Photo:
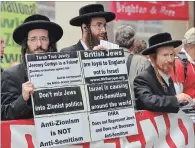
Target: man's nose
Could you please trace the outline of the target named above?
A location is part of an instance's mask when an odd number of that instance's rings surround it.
[[[106,27],[104,25],[101,29],[101,32],[104,33],[106,32]]]
[[[37,46],[40,47],[41,46],[41,42],[39,38],[37,41]]]
[[[169,62],[173,62],[174,61],[174,57],[173,57],[170,55],[168,55],[167,60]]]

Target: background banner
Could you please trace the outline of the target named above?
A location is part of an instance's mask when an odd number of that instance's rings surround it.
[[[115,13],[116,15],[116,20],[188,20],[189,18],[188,6],[188,2],[177,1],[166,2],[162,1],[154,2],[153,1],[149,2],[141,2],[129,1],[127,2],[123,1],[115,2],[110,2],[110,5],[111,11]]]
[[[13,33],[14,29],[22,23],[23,23],[24,19],[29,16],[38,12],[37,9],[37,3],[35,2],[28,2],[10,1],[2,1],[0,7],[1,5],[1,10],[0,23],[1,21],[0,27],[1,25],[0,29],[1,35],[5,41],[6,46],[5,47],[5,53],[4,57],[2,61],[2,67],[5,69],[9,68],[11,64],[12,63],[16,61],[19,62],[21,61],[21,47],[17,44],[14,41],[12,35],[13,37]]]

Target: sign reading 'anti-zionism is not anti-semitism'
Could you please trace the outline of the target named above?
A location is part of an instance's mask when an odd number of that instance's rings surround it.
[[[138,133],[133,104],[131,96],[127,73],[126,63],[123,49],[115,49],[117,50],[101,51],[80,51],[59,53],[49,53],[30,55],[26,55],[29,80],[34,84],[35,89],[32,98],[34,116],[36,131],[36,135],[38,143],[37,147],[47,147],[70,144],[88,142],[119,137],[123,137],[129,135],[133,135]]]

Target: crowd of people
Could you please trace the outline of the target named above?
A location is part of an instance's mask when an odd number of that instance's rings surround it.
[[[123,25],[115,30],[115,43],[118,44],[120,48],[124,49],[132,95],[135,102],[135,108],[138,110],[147,110],[155,112],[177,113],[180,107],[189,103],[192,103],[195,98],[195,28],[192,28],[187,31],[184,36],[184,40],[173,40],[171,34],[166,32],[153,35],[148,40],[149,45],[143,40],[136,39],[136,31],[131,26]],[[13,38],[15,42],[21,46],[22,63],[14,65],[13,67],[6,70],[1,69],[1,120],[11,120],[33,118],[33,113],[32,109],[31,98],[34,88],[33,83],[28,80],[27,73],[27,68],[25,58],[25,54],[29,53],[34,54],[38,53],[53,52],[77,51],[82,50],[108,50],[99,44],[100,40],[104,40],[109,41],[106,28],[108,22],[113,21],[116,17],[114,13],[104,11],[103,5],[99,4],[91,4],[80,8],[79,15],[70,20],[70,25],[81,28],[82,38],[74,45],[57,50],[56,45],[63,35],[63,30],[60,25],[50,21],[49,17],[39,14],[37,14],[27,17],[22,24],[15,29],[13,33]],[[3,58],[4,48],[4,41],[1,37],[1,59]],[[183,48],[176,56],[175,49],[183,44]]]

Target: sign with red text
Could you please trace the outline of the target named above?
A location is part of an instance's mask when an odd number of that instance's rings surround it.
[[[188,6],[188,2],[180,1],[172,1],[168,2],[162,1],[163,2],[159,1],[152,2],[154,1],[146,2],[124,1],[121,1],[117,2],[116,1],[114,2],[110,2],[110,10],[116,14],[116,20],[188,20],[189,18]]]
[[[143,147],[152,148],[150,147],[157,148],[163,148],[167,147],[174,148],[195,148],[195,125],[192,121],[185,113],[181,111],[177,114],[171,114],[155,113],[147,111],[136,112],[137,125],[139,134],[119,138],[107,139],[89,143],[84,143],[75,145],[63,146],[59,146],[56,148],[122,148],[126,147],[139,148]],[[35,128],[33,120],[15,120],[13,121],[9,121],[1,122],[1,137],[1,148],[35,148],[36,141],[35,132]]]

